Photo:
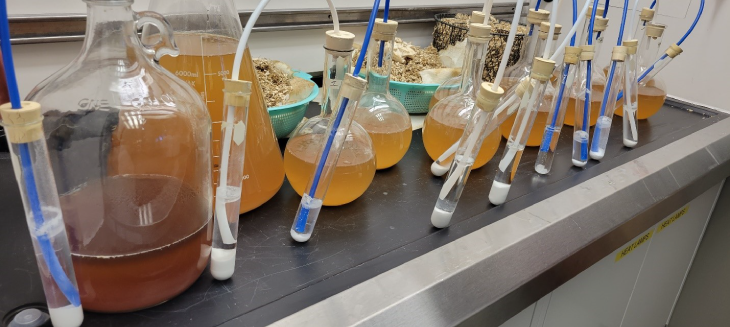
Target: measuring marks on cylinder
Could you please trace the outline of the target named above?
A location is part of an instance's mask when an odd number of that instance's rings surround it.
[[[659,233],[665,229],[678,220],[687,213],[689,209],[689,204],[683,208],[661,222],[657,226],[657,227],[640,236],[635,241],[621,249],[616,255],[615,262],[619,261],[641,246],[646,243],[652,238],[655,233]]]

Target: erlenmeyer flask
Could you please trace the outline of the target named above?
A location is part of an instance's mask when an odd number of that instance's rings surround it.
[[[585,45],[587,42],[588,38],[593,38],[593,50],[591,53],[596,54],[592,57],[591,64],[591,85],[590,126],[594,126],[598,118],[607,78],[604,71],[595,59],[600,53],[602,47],[604,36],[598,37],[598,34],[606,30],[608,24],[608,20],[598,16],[602,15],[603,9],[598,7],[593,31],[589,31],[589,25],[591,12],[590,8],[587,13],[587,17],[584,25]],[[581,60],[578,78],[574,83],[573,90],[568,100],[568,109],[566,113],[564,124],[574,126],[575,124],[575,110],[571,109],[577,106],[583,107],[585,102],[585,93],[587,82],[587,61]]]
[[[86,0],[88,11],[86,35],[80,56],[32,90],[27,99],[41,103],[44,111],[44,128],[61,204],[83,307],[88,310],[106,312],[126,312],[157,305],[182,292],[197,279],[207,264],[211,243],[212,191],[210,165],[210,119],[204,104],[191,87],[159,66],[157,62],[162,55],[177,52],[170,27],[159,14],[150,12],[135,13],[131,10],[132,0]],[[136,34],[142,24],[153,24],[159,32],[157,43],[143,43]]]
[[[478,37],[472,35],[472,26],[478,24],[472,24],[468,34],[459,93],[447,97],[438,102],[429,112],[424,122],[423,131],[423,142],[428,155],[435,161],[454,144],[459,142],[472,110],[475,104],[477,92],[482,81],[483,68],[489,37]],[[473,164],[473,170],[482,167],[492,158],[500,144],[500,134],[496,129],[485,138]]]
[[[220,145],[222,137],[223,109],[223,78],[230,78],[236,50],[242,31],[240,20],[232,0],[151,0],[150,9],[163,14],[174,28],[176,41],[180,49],[180,55],[174,58],[169,56],[161,58],[160,64],[174,74],[194,87],[206,102],[213,124],[213,180],[216,184],[219,179],[217,175],[220,163]],[[248,125],[246,139],[240,212],[244,213],[258,207],[270,199],[281,187],[284,177],[283,161],[278,143],[273,130],[249,50],[246,48],[241,65],[240,79],[253,82],[249,108]]]
[[[296,192],[301,196],[304,192],[310,179],[315,170],[316,157],[325,139],[325,134],[332,112],[332,108],[336,103],[338,93],[346,74],[351,73],[353,48],[354,34],[343,31],[336,32],[331,30],[326,32],[322,111],[320,115],[310,119],[296,130],[287,143],[284,158],[287,179]],[[376,161],[371,138],[362,126],[353,121],[350,127],[343,149],[337,162],[335,172],[323,202],[324,206],[336,206],[350,203],[362,195],[370,185],[374,177],[376,169]]]
[[[360,100],[355,114],[354,121],[360,124],[370,135],[375,151],[377,169],[391,168],[401,160],[409,148],[412,137],[412,124],[408,113],[403,105],[389,93],[389,86],[392,63],[392,54],[397,26],[397,22],[392,20],[385,22],[381,19],[376,19],[367,54],[367,75],[368,87]]]
[[[666,86],[665,82],[660,77],[656,76],[648,81],[641,81],[639,85],[638,96],[638,100],[637,119],[643,120],[655,115],[662,107],[667,97]],[[639,76],[650,67],[654,64],[655,60],[659,58],[658,55],[661,45],[663,33],[667,25],[652,23],[648,23],[645,29],[645,34],[639,45],[637,56],[638,56]],[[615,113],[620,116],[623,116],[623,103],[621,102]]]

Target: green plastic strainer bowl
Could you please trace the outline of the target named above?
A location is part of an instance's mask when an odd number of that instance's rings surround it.
[[[410,83],[391,81],[389,85],[389,89],[392,95],[398,99],[405,107],[408,113],[415,114],[421,114],[429,112],[429,104],[435,92],[439,86],[439,84],[422,84]]]
[[[311,82],[314,86],[309,96],[303,100],[292,104],[268,108],[268,112],[277,138],[284,138],[292,132],[304,117],[307,108],[309,104],[319,93],[319,88],[315,83],[311,81],[312,76],[303,72],[295,71],[293,75],[302,78]]]

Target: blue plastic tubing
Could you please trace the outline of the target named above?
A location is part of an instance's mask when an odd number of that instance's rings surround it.
[[[539,10],[541,4],[541,0],[537,0],[536,3],[535,10]],[[534,28],[534,25],[531,25],[528,35],[528,36],[532,36]],[[591,0],[587,0],[589,1]]]
[[[80,299],[78,291],[68,277],[62,267],[56,255],[50,240],[46,234],[40,234],[38,230],[45,222],[41,205],[33,172],[30,150],[28,144],[19,144],[20,163],[22,168],[22,177],[26,185],[27,196],[31,209],[36,229],[35,234],[38,242],[41,248],[42,256],[46,263],[50,271],[52,277],[63,294],[72,305],[76,306],[80,306]],[[6,0],[1,0],[0,5],[0,47],[2,51],[2,58],[4,66],[9,95],[13,109],[22,109],[16,77],[10,42],[9,27]]]
[[[341,106],[338,111],[333,123],[333,127],[327,139],[321,159],[317,165],[312,186],[309,192],[309,197],[314,198],[320,178],[329,154],[331,147],[340,125],[346,108],[349,102],[349,98],[343,98]],[[369,44],[375,19],[380,5],[380,0],[375,0],[364,39],[361,52],[360,53],[353,72],[352,76],[358,76],[362,66]],[[309,212],[308,208],[303,207],[298,217],[295,230],[300,233],[304,233]]]
[[[702,15],[704,10],[705,0],[701,0],[700,5],[697,16],[686,33],[683,36],[676,44],[679,46],[684,42],[693,31],[698,23]],[[655,68],[656,62],[646,69],[639,78],[639,82],[643,81],[644,78]],[[617,101],[622,99],[623,95],[623,91],[621,91],[617,97]],[[657,62],[666,58],[668,54],[664,53]]]

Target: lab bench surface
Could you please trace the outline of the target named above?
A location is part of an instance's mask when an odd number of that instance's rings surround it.
[[[421,130],[414,131],[411,146],[403,160],[393,168],[378,171],[371,186],[361,198],[347,205],[323,208],[311,241],[303,244],[292,241],[289,232],[300,198],[286,181],[275,197],[261,207],[241,216],[235,275],[226,282],[215,281],[207,270],[189,289],[166,303],[141,311],[123,314],[86,313],[84,326],[261,326],[271,324],[444,246],[573,187],[724,121],[728,115],[670,100],[657,115],[639,123],[641,141],[635,149],[624,148],[621,141],[622,129],[620,117],[615,117],[605,158],[602,162],[590,161],[583,170],[571,165],[572,127],[566,126],[561,134],[552,172],[544,176],[534,173],[537,148],[528,148],[524,153],[506,204],[498,207],[489,204],[487,198],[498,160],[491,160],[486,166],[472,172],[450,227],[442,230],[431,227],[430,216],[444,180],[430,174],[431,161],[423,148]],[[7,317],[18,308],[44,304],[44,298],[18,191],[8,154],[0,153],[0,218],[3,222],[0,234],[0,316]],[[515,285],[510,293],[495,295],[495,300],[507,299],[509,309],[494,320],[494,324],[504,321],[566,278],[593,260],[583,258],[583,263],[569,269],[577,270],[540,286],[525,280]],[[344,302],[332,317],[320,316],[322,325],[349,325],[348,319],[332,320],[343,315],[358,317],[360,304]],[[402,321],[417,321],[416,312],[397,312]],[[589,248],[596,243],[596,239],[573,245],[576,249]],[[544,272],[562,263],[552,262],[533,269]],[[417,282],[418,276],[403,276],[403,283]],[[464,315],[444,322],[449,324],[469,317]],[[500,157],[505,145],[503,140],[496,157]],[[483,308],[491,304],[485,302],[474,307]],[[389,299],[383,298],[383,306],[388,306]],[[540,291],[529,292],[530,287]]]

